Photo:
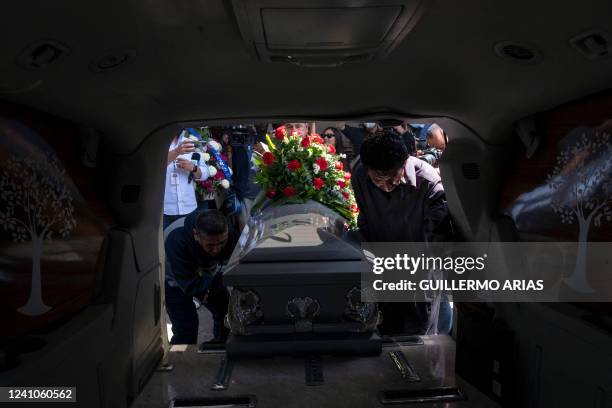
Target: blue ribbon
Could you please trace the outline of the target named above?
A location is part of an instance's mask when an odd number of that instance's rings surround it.
[[[221,157],[219,153],[209,144],[207,140],[203,140],[202,137],[192,128],[187,128],[188,132],[200,140],[202,140],[207,144],[208,149],[218,163],[221,170],[224,174],[225,177],[231,184],[232,180],[231,174],[229,168],[226,163]]]

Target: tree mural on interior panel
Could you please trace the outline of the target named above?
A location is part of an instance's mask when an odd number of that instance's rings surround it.
[[[547,183],[553,194],[551,205],[555,213],[559,215],[562,223],[569,224],[578,223],[578,248],[574,272],[564,281],[575,290],[585,292],[593,292],[586,279],[587,263],[587,250],[589,230],[592,225],[599,227],[602,223],[612,221],[612,148],[610,134],[599,131],[591,133],[584,133],[563,149],[559,155],[553,171],[547,178]]]
[[[32,270],[30,294],[26,304],[18,309],[23,314],[33,316],[42,315],[52,308],[45,304],[42,295],[41,262],[44,242],[56,237],[67,237],[76,225],[71,192],[64,180],[65,171],[55,155],[47,154],[44,160],[14,155],[1,165],[2,171],[0,177],[0,224],[5,231],[9,232],[13,241],[19,243],[30,242],[32,251]]]

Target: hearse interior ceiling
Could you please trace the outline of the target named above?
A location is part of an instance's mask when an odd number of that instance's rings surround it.
[[[304,68],[282,63],[263,63],[252,57],[238,29],[230,3],[221,0],[172,2],[159,0],[92,3],[72,0],[60,3],[27,1],[7,3],[0,12],[1,60],[0,98],[34,107],[97,128],[105,133],[119,152],[130,152],[153,130],[171,122],[199,119],[294,115],[341,117],[380,110],[420,115],[449,116],[468,124],[491,143],[499,143],[510,136],[511,124],[517,119],[608,87],[612,79],[612,58],[589,60],[572,47],[569,39],[591,29],[610,32],[611,1],[600,0],[582,4],[556,1],[482,2],[430,1],[416,26],[387,58],[366,63],[329,68]],[[44,39],[54,40],[66,46],[68,52],[46,68],[28,69],[18,65],[19,56],[29,45]],[[524,64],[499,57],[494,51],[495,44],[502,41],[516,41],[531,44],[541,56],[538,63]],[[108,66],[108,54],[123,62],[113,69],[101,70],[99,65]]]

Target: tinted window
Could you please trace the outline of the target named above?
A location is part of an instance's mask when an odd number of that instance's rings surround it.
[[[19,335],[44,332],[71,317],[91,302],[96,282],[96,266],[104,237],[109,229],[111,217],[99,194],[101,187],[98,170],[81,165],[81,140],[75,127],[64,121],[26,109],[0,103],[0,272],[0,306],[3,323],[0,327],[0,335]]]

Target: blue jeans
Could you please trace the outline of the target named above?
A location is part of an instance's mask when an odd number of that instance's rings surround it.
[[[192,297],[187,296],[179,287],[169,286],[166,281],[165,288],[165,294],[166,310],[172,324],[172,330],[173,334],[170,343],[173,344],[196,344],[197,342],[199,321],[196,309]]]
[[[452,330],[453,318],[453,310],[446,296],[444,296],[440,303],[437,329],[439,334],[450,334]]]
[[[438,334],[450,334],[452,330],[453,316],[453,311],[446,295],[443,295],[440,301],[437,328]],[[429,320],[430,310],[430,303],[418,303],[416,307],[419,319],[424,330],[427,328],[427,324]]]
[[[166,309],[171,322],[173,335],[170,344],[196,344],[198,336],[199,320],[194,302],[193,301],[193,296],[186,295],[181,288],[177,287],[171,286],[166,281],[165,288],[165,295]],[[224,342],[229,333],[228,329],[224,327],[223,321],[227,310],[229,299],[227,291],[221,284],[221,276],[217,275],[212,281],[208,294],[207,301],[203,305],[211,312],[213,319],[213,337]]]

